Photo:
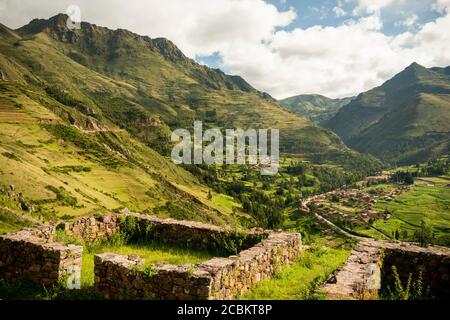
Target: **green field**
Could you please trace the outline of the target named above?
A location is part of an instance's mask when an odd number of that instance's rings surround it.
[[[420,226],[422,221],[425,221],[433,230],[435,234],[435,239],[434,243],[444,245],[450,245],[450,188],[447,180],[440,178],[425,178],[434,183],[420,182],[416,182],[410,191],[403,193],[392,201],[378,201],[375,208],[378,211],[383,212],[388,211],[392,214],[390,219],[386,220],[378,220],[373,223],[373,227],[390,237],[397,229],[401,234],[404,229],[409,235],[400,240],[413,240],[414,233]]]

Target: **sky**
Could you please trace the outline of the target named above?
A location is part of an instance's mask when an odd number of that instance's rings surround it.
[[[279,99],[300,94],[320,94],[334,98],[352,96],[378,86],[414,62],[430,67],[450,65],[450,0],[163,0],[135,0],[131,1],[113,0],[0,0],[0,23],[12,28],[20,27],[34,18],[48,18],[58,13],[65,13],[70,4],[80,7],[81,20],[114,29],[121,28],[152,37],[166,37],[175,43],[185,54],[198,62],[242,77],[259,90],[267,92]]]

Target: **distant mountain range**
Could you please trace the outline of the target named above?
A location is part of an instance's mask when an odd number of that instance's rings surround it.
[[[330,119],[344,106],[351,102],[354,98],[354,97],[339,99],[333,99],[320,95],[299,95],[281,100],[280,99],[280,103],[286,108],[302,116],[306,117],[310,119],[315,123],[319,124]]]
[[[324,124],[335,132],[351,147],[361,152],[368,152],[382,159],[394,163],[405,164],[423,161],[444,154],[449,154],[450,148],[450,68],[432,68],[428,69],[416,63],[414,63],[379,87],[361,94],[340,110],[335,116]]]

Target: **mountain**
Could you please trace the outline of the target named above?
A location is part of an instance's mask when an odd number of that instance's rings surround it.
[[[169,139],[170,129],[181,128],[192,128],[194,119],[201,120],[209,126],[223,128],[249,127],[256,128],[280,128],[281,146],[284,152],[308,153],[322,153],[331,150],[348,150],[336,135],[329,130],[316,126],[308,120],[284,109],[267,93],[259,92],[239,76],[229,76],[218,70],[201,65],[188,58],[169,40],[162,38],[153,39],[120,29],[112,30],[83,22],[79,30],[70,31],[66,25],[67,15],[58,15],[47,20],[36,19],[18,30],[3,29],[0,51],[3,62],[0,68],[8,79],[24,84],[47,88],[47,92],[54,97],[67,96],[78,111],[101,122],[110,122],[127,130],[146,144],[164,154],[168,154],[170,149]],[[160,126],[148,126],[156,119]]]
[[[343,164],[358,163],[360,168],[367,168],[366,162],[377,162],[349,149],[335,133],[285,109],[269,95],[255,89],[241,77],[227,75],[221,71],[203,66],[185,56],[171,41],[162,38],[152,39],[122,29],[112,30],[83,22],[78,30],[69,30],[66,25],[67,15],[58,15],[48,19],[37,19],[14,31],[0,24],[0,192],[0,207],[11,205],[11,193],[4,190],[13,185],[20,198],[35,208],[38,215],[70,219],[80,215],[89,215],[126,207],[132,210],[184,219],[197,220],[229,225],[249,217],[232,215],[233,207],[240,207],[233,199],[220,194],[208,197],[209,188],[184,169],[173,164],[168,158],[172,145],[170,140],[171,130],[178,128],[192,128],[194,120],[203,120],[205,127],[232,128],[280,128],[281,151],[301,154],[304,158],[315,157],[326,163],[332,158]]]
[[[289,110],[294,112],[299,115],[306,117],[310,119],[315,123],[319,124],[332,118],[341,108],[349,103],[353,100],[353,97],[340,99],[333,99],[320,95],[297,95],[299,96],[290,97],[279,101],[282,105]]]
[[[14,226],[25,225],[30,221],[63,219],[70,220],[80,216],[98,214],[122,208],[181,219],[204,221],[221,225],[239,223],[232,215],[231,205],[239,205],[224,195],[214,194],[219,199],[227,199],[227,206],[208,198],[209,188],[200,183],[198,179],[154,150],[167,147],[170,129],[159,117],[156,108],[145,107],[138,102],[142,97],[137,94],[139,81],[123,81],[99,72],[78,63],[67,55],[76,53],[63,38],[70,35],[62,20],[65,16],[58,16],[48,20],[35,20],[27,26],[15,31],[0,25],[0,233],[13,230]],[[212,83],[231,87],[236,90],[250,90],[244,80],[206,70],[217,75]],[[160,52],[166,52],[166,57],[180,55],[167,40],[162,45],[160,40],[151,43],[156,56],[163,60]],[[105,29],[92,27],[92,32],[109,32]],[[158,106],[158,99],[154,98],[147,106]],[[101,51],[95,42],[91,48]],[[88,40],[84,44],[79,43],[80,47],[88,46]],[[55,38],[62,36],[61,42]]]
[[[432,68],[428,69],[415,62],[404,70],[380,86],[362,94],[345,106],[331,119],[325,125],[335,132],[350,146],[362,152],[367,152],[387,161],[407,164],[423,161],[449,152],[450,148],[450,67],[444,68]]]

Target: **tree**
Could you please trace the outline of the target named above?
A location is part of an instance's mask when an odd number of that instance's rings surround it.
[[[210,201],[211,201],[213,197],[212,196],[211,190],[208,191],[207,199]]]
[[[405,240],[408,239],[408,231],[404,229],[401,231],[401,238]]]
[[[427,225],[425,221],[422,221],[419,229],[415,231],[414,236],[415,241],[416,241],[423,247],[427,247],[430,245],[434,238],[434,234],[431,228]]]

